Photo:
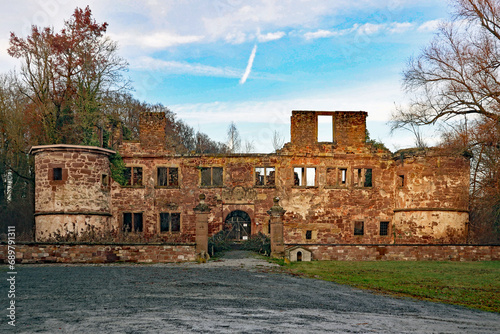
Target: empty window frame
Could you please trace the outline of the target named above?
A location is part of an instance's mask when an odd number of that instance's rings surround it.
[[[373,186],[372,177],[372,169],[368,168],[355,168],[353,171],[353,185],[356,187],[371,187]]]
[[[256,168],[255,169],[255,185],[258,186],[275,186],[275,168],[273,167],[258,167]]]
[[[355,221],[354,224],[354,235],[364,235],[364,222],[362,221]]]
[[[294,173],[294,185],[297,186],[307,186],[309,187],[316,186],[316,168],[312,167],[296,167],[293,169]]]
[[[327,186],[339,187],[343,187],[347,186],[347,168],[327,168]]]
[[[102,174],[101,177],[101,186],[103,190],[109,190],[110,182],[109,177],[110,176],[106,174]]]
[[[318,137],[317,141],[320,142],[333,142],[333,116],[329,115],[319,115],[318,118]]]
[[[398,174],[397,182],[398,184],[396,185],[400,188],[404,187],[405,185],[405,175],[401,174],[399,176]]]
[[[380,230],[379,234],[382,236],[387,236],[389,233],[389,222],[385,221],[381,222],[380,223]]]
[[[176,167],[158,167],[157,170],[157,186],[162,187],[178,187],[179,184],[178,179],[178,168]]]
[[[312,230],[306,230],[306,240],[311,240],[312,238]]]
[[[143,231],[143,217],[142,213],[134,213],[126,212],[124,213],[123,214],[123,225],[122,230],[123,232],[134,233],[139,233]]]
[[[127,181],[126,185],[129,186],[142,186],[143,184],[143,171],[142,167],[137,167],[133,166],[135,167],[126,167],[124,172],[124,176]]]
[[[201,186],[204,187],[222,187],[223,185],[223,168],[221,167],[202,167],[201,170]]]
[[[180,213],[160,213],[160,232],[180,232]]]
[[[62,180],[62,168],[53,168],[53,173],[52,178],[54,181],[58,181]]]

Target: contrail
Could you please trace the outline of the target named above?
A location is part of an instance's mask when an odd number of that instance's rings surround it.
[[[251,71],[257,48],[257,44],[255,44],[252,51],[245,71],[242,77],[239,82],[240,84],[244,84],[246,81]]]

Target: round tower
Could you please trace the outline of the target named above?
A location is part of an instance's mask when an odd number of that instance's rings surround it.
[[[396,170],[395,204],[394,215],[394,235],[396,243],[423,243],[427,244],[446,243],[465,243],[466,241],[469,218],[468,206],[469,198],[469,160],[461,156],[440,155],[437,151],[401,152]]]
[[[29,152],[35,157],[35,236],[37,241],[82,239],[89,233],[103,233],[111,229],[110,165],[109,158],[115,151],[97,147],[60,144],[56,145],[33,146]]]

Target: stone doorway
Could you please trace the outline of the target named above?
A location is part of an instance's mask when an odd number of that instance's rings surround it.
[[[242,240],[246,240],[250,237],[251,233],[251,220],[249,215],[244,211],[240,210],[236,210],[229,213],[226,218],[225,223],[230,226],[229,232],[226,238],[229,240],[239,241]]]

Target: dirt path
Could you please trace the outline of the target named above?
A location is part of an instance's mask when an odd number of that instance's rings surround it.
[[[500,315],[441,304],[388,297],[322,281],[293,276],[279,272],[275,265],[240,252],[231,252],[219,261],[201,264],[65,266],[59,265],[19,266],[16,287],[17,325],[14,331],[4,319],[0,325],[0,332],[39,333],[406,333],[500,333]],[[0,295],[6,296],[6,282],[2,279]]]

